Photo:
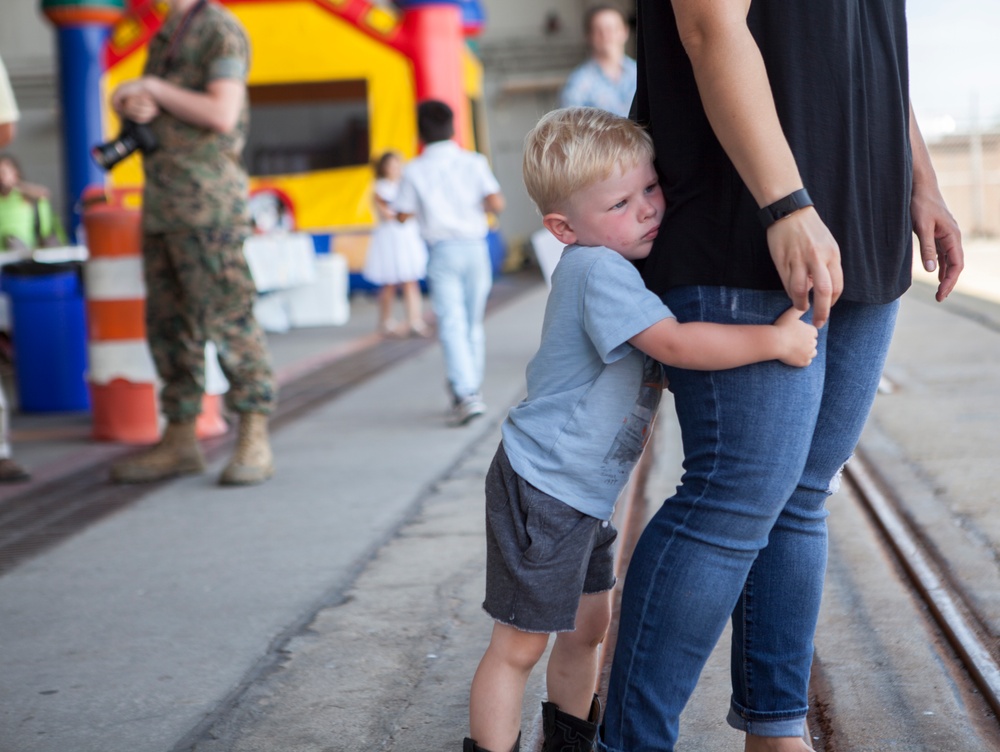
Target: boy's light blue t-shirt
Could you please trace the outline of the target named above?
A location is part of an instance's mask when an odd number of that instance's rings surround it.
[[[539,350],[527,367],[527,398],[510,411],[502,427],[503,445],[514,470],[529,483],[587,515],[609,520],[617,499],[641,453],[662,394],[662,366],[627,342],[630,338],[673,313],[644,284],[636,268],[617,252],[603,247],[568,246],[552,274],[552,287],[546,307]]]

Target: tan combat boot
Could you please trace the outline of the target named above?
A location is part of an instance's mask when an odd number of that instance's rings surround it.
[[[179,423],[168,423],[164,433],[157,445],[147,452],[115,464],[111,470],[111,480],[118,483],[138,483],[155,481],[180,475],[202,473],[205,469],[205,461],[195,433],[195,420]]]
[[[271,477],[274,471],[273,456],[269,442],[267,426],[268,416],[258,413],[241,413],[237,444],[233,457],[218,479],[221,485],[246,485],[262,483]]]

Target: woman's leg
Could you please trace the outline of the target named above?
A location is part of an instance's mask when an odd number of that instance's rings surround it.
[[[603,733],[607,749],[617,752],[674,749],[680,713],[694,688],[700,672],[739,599],[747,574],[804,469],[822,394],[826,329],[820,334],[819,355],[809,368],[795,369],[775,361],[713,373],[667,369],[684,443],[685,470],[679,490],[653,517],[637,544],[626,578]],[[679,319],[769,325],[789,304],[783,293],[717,288],[689,288],[673,290],[665,299]]]
[[[898,304],[869,305],[841,301],[833,310],[826,332],[825,378],[821,406],[806,465],[799,481],[771,531],[768,543],[752,566],[733,617],[732,669],[733,695],[729,724],[748,732],[748,749],[803,749],[800,726],[808,707],[808,683],[827,554],[826,500],[838,488],[840,472],[854,450],[875,397],[895,323]],[[765,746],[751,737],[789,737],[786,747]]]

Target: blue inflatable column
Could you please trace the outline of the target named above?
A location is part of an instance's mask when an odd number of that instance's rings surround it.
[[[124,15],[124,0],[42,0],[42,11],[57,29],[60,98],[62,109],[65,195],[69,227],[75,236],[81,223],[79,202],[87,185],[103,184],[105,177],[90,156],[91,147],[103,141],[101,84],[104,51],[112,26]]]
[[[60,91],[63,114],[62,125],[63,131],[66,204],[69,214],[69,225],[75,235],[80,223],[80,200],[86,186],[104,183],[105,175],[90,156],[90,148],[104,140],[101,113],[101,54],[110,30],[96,26],[58,28]]]

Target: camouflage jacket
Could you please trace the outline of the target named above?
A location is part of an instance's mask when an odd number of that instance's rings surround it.
[[[223,226],[246,226],[249,222],[247,209],[248,179],[241,158],[249,123],[249,105],[245,100],[236,127],[230,132],[222,134],[183,122],[164,110],[150,125],[159,142],[159,149],[144,158],[143,230],[149,233]],[[234,78],[245,82],[249,64],[249,41],[241,25],[231,13],[214,2],[208,2],[191,17],[186,30],[175,39],[184,14],[172,13],[149,44],[145,74],[158,76],[176,85],[203,93],[211,80]]]

